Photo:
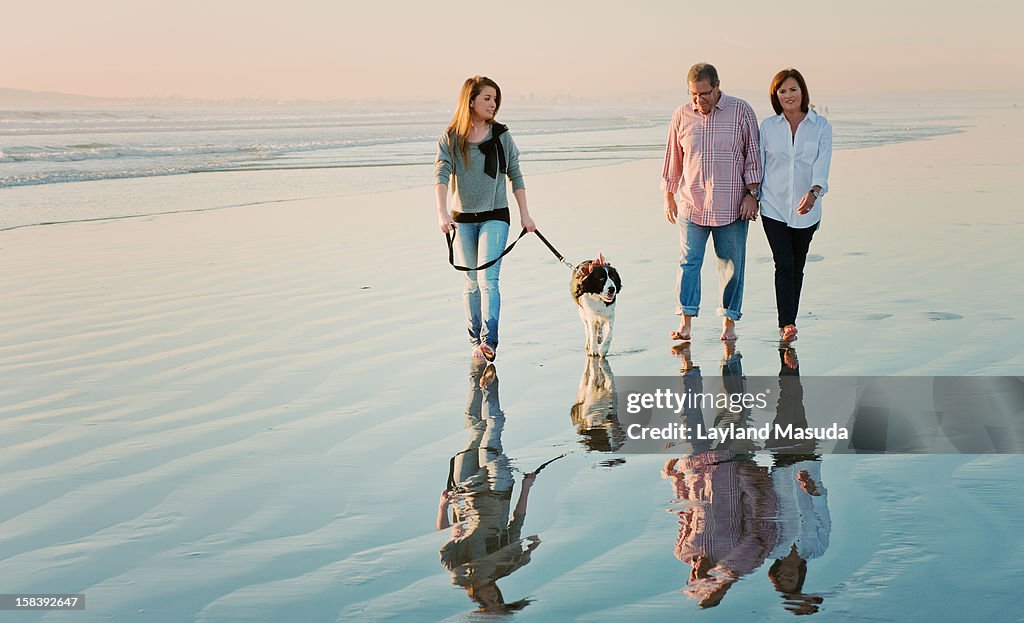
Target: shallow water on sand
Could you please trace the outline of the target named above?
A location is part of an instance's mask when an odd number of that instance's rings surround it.
[[[439,619],[476,609],[497,613],[512,608],[528,620],[674,620],[682,613],[700,610],[712,620],[731,620],[757,611],[759,619],[784,620],[797,613],[856,620],[934,618],[985,613],[998,617],[1014,602],[1013,589],[1024,577],[1014,561],[1020,555],[1024,502],[1016,492],[1023,482],[1021,456],[902,455],[894,456],[744,454],[720,448],[693,455],[616,455],[623,434],[609,397],[615,383],[611,363],[586,361],[576,397],[562,400],[561,414],[509,391],[497,375],[481,384],[482,363],[469,366],[464,443],[453,442],[449,494],[441,494],[462,522],[442,531],[444,542],[439,546],[442,574],[454,584],[462,608],[413,582],[387,599],[362,600],[345,613],[373,618],[413,618],[414,611]],[[506,503],[497,509],[475,501],[501,490]],[[805,577],[786,585],[784,564],[792,565],[794,577]],[[501,443],[495,427],[520,443]],[[565,365],[545,374],[571,374]],[[727,365],[742,373],[737,358]],[[524,498],[522,481],[532,481]],[[535,478],[527,475],[545,466]]]
[[[789,620],[801,608],[824,620],[1013,619],[1021,577],[1024,459],[1018,455],[808,456],[796,464],[766,452],[694,460],[693,456],[622,455],[606,392],[614,375],[678,376],[682,361],[668,352],[677,239],[660,214],[656,167],[639,163],[530,178],[535,213],[547,237],[574,261],[604,252],[624,277],[611,355],[605,363],[585,359],[566,272],[535,239],[525,239],[503,266],[502,340],[493,374],[472,365],[462,327],[461,280],[444,262],[444,243],[434,229],[430,190],[229,211],[13,230],[4,234],[0,267],[0,469],[0,593],[84,592],[88,605],[77,621],[473,620],[482,602],[520,604],[519,619],[591,621],[709,619]],[[1017,327],[1020,218],[1010,206],[1021,165],[989,154],[1012,134],[991,123],[980,134],[836,154],[829,218],[814,240],[797,345],[801,375],[999,375],[1024,370],[1024,337]],[[780,372],[769,264],[751,261],[737,352],[722,348],[713,315],[698,317],[690,355],[706,379],[721,375],[723,360],[749,376]],[[787,575],[772,564],[788,556],[787,544],[807,563],[803,585],[776,590]],[[971,181],[922,194],[949,162],[971,163]],[[977,198],[979,188],[999,207],[965,224],[961,205]],[[765,256],[768,245],[751,230],[749,257]],[[519,509],[523,477],[544,465]],[[24,612],[18,620],[51,620],[58,616]]]

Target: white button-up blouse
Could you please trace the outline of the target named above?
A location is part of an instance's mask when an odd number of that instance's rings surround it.
[[[828,189],[828,179],[832,150],[832,127],[826,118],[810,110],[799,125],[794,136],[784,115],[780,114],[765,119],[760,125],[761,151],[763,170],[763,180],[760,190],[760,210],[762,215],[787,224],[791,227],[800,229],[813,226],[820,221],[824,196]],[[821,187],[820,195],[809,214],[798,215],[797,208],[802,198],[815,184]]]

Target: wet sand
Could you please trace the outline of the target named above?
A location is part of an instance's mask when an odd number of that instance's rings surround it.
[[[0,466],[7,475],[0,485],[0,592],[84,592],[89,606],[79,620],[466,620],[475,607],[438,560],[450,533],[434,529],[439,495],[446,486],[450,457],[466,447],[465,406],[471,390],[458,275],[445,264],[443,239],[435,228],[430,187],[417,190],[157,217],[24,228],[0,236]],[[1022,217],[1013,184],[1024,174],[1016,143],[1023,122],[1019,110],[983,111],[966,132],[926,141],[835,153],[823,227],[812,242],[796,343],[802,375],[1015,375],[1024,369],[1024,333],[1019,328]],[[698,607],[684,594],[689,568],[672,554],[679,531],[673,489],[661,476],[665,457],[586,452],[570,415],[585,367],[582,330],[567,291],[569,272],[533,237],[524,239],[502,267],[502,339],[496,364],[504,422],[501,440],[518,496],[522,474],[565,452],[536,478],[522,534],[541,540],[528,563],[497,582],[507,601],[533,598],[519,616],[535,620],[673,619]],[[832,519],[830,546],[810,563],[805,591],[822,595],[821,610],[847,618],[998,617],[1016,602],[1021,542],[1020,456],[826,456],[821,467]],[[681,362],[668,354],[678,237],[661,215],[657,162],[637,162],[527,178],[532,210],[544,234],[574,263],[602,253],[620,269],[624,283],[609,366],[615,375],[676,376]],[[760,227],[752,227],[739,350],[745,375],[779,373],[770,255]],[[790,618],[765,575],[769,561],[735,584],[708,617],[726,619],[756,610],[765,619]],[[694,321],[693,359],[708,374],[720,365],[719,319],[706,312]],[[704,308],[713,310],[714,274],[707,263]]]

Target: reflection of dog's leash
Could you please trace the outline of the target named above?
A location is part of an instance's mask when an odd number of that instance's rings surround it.
[[[450,462],[448,480],[446,490],[451,491],[457,490],[458,486],[458,483],[456,483],[454,475],[456,458],[461,454],[478,450],[475,448],[462,451],[451,457]],[[543,463],[536,469],[532,473],[535,475],[540,473],[540,471],[550,464],[568,455],[570,453],[564,453]]]
[[[449,263],[457,270],[465,272],[470,271],[485,270],[509,253],[520,239],[529,232],[524,227],[518,237],[497,257],[475,268],[456,265],[454,261],[454,251],[453,244],[455,236],[454,232],[445,232],[448,249],[448,255]],[[538,229],[534,232],[560,262],[573,270],[575,267],[565,259],[541,233]]]
[[[542,469],[548,465],[568,455],[568,453],[564,453],[556,457],[545,462],[532,472],[535,475],[539,474]]]

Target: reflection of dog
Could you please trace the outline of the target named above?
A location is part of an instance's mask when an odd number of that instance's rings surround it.
[[[582,438],[581,442],[591,451],[610,452],[619,449],[625,441],[625,436],[617,416],[614,376],[607,360],[603,358],[587,358],[587,363],[580,381],[576,401],[571,410],[572,420]]]
[[[586,351],[588,355],[603,357],[607,355],[611,343],[616,299],[623,286],[617,270],[605,261],[601,254],[597,259],[583,262],[574,269],[569,291],[579,307],[579,314],[584,326],[586,338]]]

